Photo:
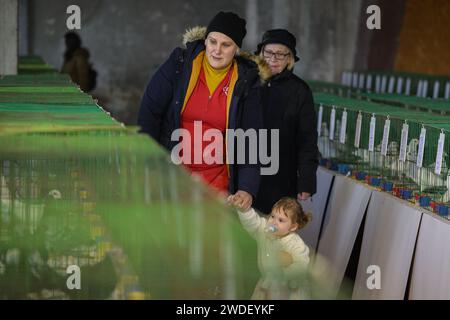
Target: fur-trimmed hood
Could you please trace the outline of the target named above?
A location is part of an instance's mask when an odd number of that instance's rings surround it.
[[[239,56],[244,59],[249,60],[254,62],[258,68],[258,73],[260,78],[263,83],[267,81],[271,77],[271,73],[270,69],[265,61],[260,57],[249,52],[243,50],[239,50]],[[186,46],[189,42],[193,42],[199,40],[204,40],[206,35],[207,27],[197,26],[186,30],[183,36],[183,45]]]

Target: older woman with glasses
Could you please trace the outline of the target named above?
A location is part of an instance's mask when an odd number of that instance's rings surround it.
[[[305,82],[293,73],[294,63],[299,60],[296,51],[296,38],[289,31],[282,29],[276,29],[265,32],[256,52],[265,60],[271,70],[271,77],[260,90],[262,104],[264,129],[279,129],[279,171],[274,175],[268,175],[262,176],[259,191],[254,206],[263,213],[269,214],[273,205],[281,198],[287,196],[296,197],[300,200],[306,200],[316,192],[316,173],[318,162],[318,158],[316,118],[311,90]],[[271,143],[267,143],[270,151]]]

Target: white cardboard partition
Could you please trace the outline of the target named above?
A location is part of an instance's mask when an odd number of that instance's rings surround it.
[[[346,177],[337,175],[335,176],[328,206],[327,207],[322,235],[319,241],[318,253],[321,257],[326,259],[329,265],[333,268],[333,272],[328,272],[322,276],[329,285],[329,291],[336,297],[345,272],[357,235],[360,226],[372,192],[372,190],[363,184]]]
[[[448,221],[432,216],[424,212],[421,224],[416,249],[411,280],[409,295],[409,299],[450,299],[450,225]]]
[[[312,200],[303,201],[302,204],[303,209],[312,213],[312,221],[298,232],[301,237],[310,248],[311,252],[315,250],[317,246],[320,229],[325,209],[326,203],[332,183],[334,175],[332,171],[319,167],[317,171],[317,193],[313,195]]]
[[[353,295],[353,299],[404,299],[415,244],[422,214],[421,210],[412,206],[405,201],[400,200],[388,194],[373,190],[368,208],[365,223],[364,232]]]

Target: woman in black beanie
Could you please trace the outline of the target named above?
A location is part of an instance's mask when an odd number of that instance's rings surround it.
[[[185,129],[190,134],[191,142],[181,141],[192,147],[183,150],[182,159],[188,160],[181,163],[193,174],[200,176],[204,182],[219,191],[239,194],[243,206],[250,207],[256,195],[259,185],[259,166],[250,164],[236,164],[227,157],[225,145],[227,129],[259,129],[262,124],[260,105],[258,96],[259,78],[258,57],[238,52],[246,33],[245,20],[231,12],[219,12],[211,21],[207,27],[196,27],[188,30],[184,36],[184,48],[176,48],[165,63],[159,68],[150,81],[142,98],[138,120],[142,132],[147,133],[168,150],[177,150],[179,141],[172,141],[172,133],[177,129]],[[199,162],[190,154],[184,154],[185,150],[191,149],[194,156],[197,151],[203,156],[209,142],[193,143],[203,137],[195,137],[195,127],[200,121],[202,133],[209,129],[219,130],[222,134],[223,146],[223,163],[210,163],[204,159]]]
[[[294,63],[300,59],[297,57],[295,36],[283,29],[275,29],[265,32],[256,52],[266,61],[271,71],[271,77],[261,89],[261,97],[263,113],[263,123],[265,129],[279,129],[280,138],[279,151],[279,170],[277,174],[273,175],[262,176],[259,190],[254,207],[263,213],[269,214],[273,205],[284,196],[296,197],[300,200],[306,200],[316,192],[316,173],[318,162],[318,157],[316,119],[312,94],[311,90],[305,82],[293,73]],[[271,144],[267,143],[270,150]]]

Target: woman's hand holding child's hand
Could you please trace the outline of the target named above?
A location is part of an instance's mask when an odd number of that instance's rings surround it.
[[[231,195],[229,196],[227,200],[228,203],[232,205],[237,209],[242,212],[244,212],[248,210],[249,208],[248,203],[242,197],[239,193],[235,193],[237,194]]]

